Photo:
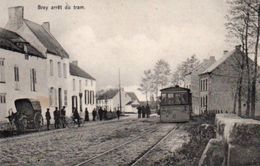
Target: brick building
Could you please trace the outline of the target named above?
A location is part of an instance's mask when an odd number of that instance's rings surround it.
[[[234,101],[234,97],[236,92],[237,84],[240,72],[240,65],[238,65],[242,63],[242,56],[244,56],[239,45],[234,50],[230,52],[225,52],[222,58],[221,58],[200,74],[200,84],[199,82],[200,90],[200,107],[201,111],[206,111],[204,110],[210,111],[229,112],[233,112]],[[246,106],[245,98],[242,102],[242,113],[245,112]],[[256,106],[256,112],[259,108],[260,104],[257,101]],[[246,79],[244,79],[243,86],[244,88],[246,85]],[[244,73],[244,78],[246,78],[246,68]],[[252,63],[251,59],[249,63]],[[258,110],[257,114],[260,112]]]
[[[185,74],[184,81],[184,87],[190,89],[192,94],[192,110],[194,114],[200,114],[200,93],[199,80],[200,82],[199,74],[206,70],[206,69],[214,63],[216,62],[215,58],[214,56],[210,56],[208,59],[204,59],[194,70],[186,75]]]

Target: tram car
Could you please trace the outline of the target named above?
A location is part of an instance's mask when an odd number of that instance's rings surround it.
[[[37,100],[26,98],[22,99],[19,99],[15,100],[15,106],[17,111],[16,113],[12,113],[11,115],[7,117],[9,119],[10,123],[15,125],[16,129],[19,131],[24,131],[28,129],[40,130],[43,126],[43,118],[41,114],[41,106],[39,101]]]
[[[192,109],[192,96],[190,90],[190,89],[179,87],[177,84],[175,87],[171,87],[159,90],[161,91],[160,104],[160,121],[163,122],[186,122],[190,120]]]

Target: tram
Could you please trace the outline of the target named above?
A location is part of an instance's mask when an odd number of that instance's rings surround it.
[[[179,87],[177,84],[175,87],[171,87],[159,90],[161,91],[160,104],[160,121],[163,122],[186,122],[190,120],[192,109],[192,96],[190,90],[190,89]]]

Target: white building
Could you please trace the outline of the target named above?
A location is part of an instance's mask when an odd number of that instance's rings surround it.
[[[79,76],[70,75],[70,64],[69,55],[51,33],[50,29],[50,25],[47,21],[41,25],[24,18],[24,9],[21,5],[17,7],[11,7],[8,9],[9,15],[9,19],[5,27],[7,29],[15,32],[21,36],[27,41],[43,55],[45,59],[44,61],[45,65],[43,75],[44,73],[44,79],[48,97],[45,96],[45,100],[41,100],[41,104],[43,111],[43,116],[47,108],[50,108],[50,112],[54,111],[55,107],[61,108],[63,106],[67,106],[67,112],[71,113],[72,104],[75,102],[72,98],[75,94],[71,88],[72,80],[80,78]],[[95,85],[92,80],[90,83],[92,82],[93,86],[92,88],[87,87],[93,96]],[[93,104],[88,104],[90,109],[95,106],[95,102]],[[76,88],[80,84],[75,84]],[[84,77],[82,79],[86,80]]]
[[[70,82],[69,89],[71,93],[70,92],[70,97],[72,102],[71,106],[76,108],[83,117],[84,113],[86,107],[90,113],[91,112],[96,106],[96,100],[95,96],[96,92],[96,80],[90,75],[79,67],[77,61],[73,61],[70,65],[69,69],[70,73]]]
[[[87,107],[90,112],[95,106],[95,95],[96,83],[95,79],[76,65],[70,64],[69,55],[50,32],[50,25],[47,21],[41,25],[24,18],[24,8],[20,6],[16,7],[12,7],[8,9],[9,19],[5,27],[8,30],[1,30],[5,31],[1,37],[1,44],[4,49],[1,49],[2,54],[0,56],[0,86],[0,116],[2,117],[6,115],[7,109],[12,108],[15,113],[14,100],[18,98],[25,98],[29,97],[40,100],[43,112],[42,115],[44,116],[46,108],[50,108],[51,114],[53,116],[52,111],[54,111],[55,107],[61,108],[62,106],[66,106],[68,115],[70,116],[72,107],[76,107],[80,110],[84,110]],[[14,86],[18,86],[18,90],[6,92]],[[13,72],[19,71],[18,82],[16,74],[14,77]],[[6,32],[10,35],[8,39],[5,35]],[[15,68],[15,70],[13,66],[19,66]],[[29,81],[34,81],[33,84]]]
[[[120,94],[118,89],[110,89],[100,94],[97,99],[97,105],[98,107],[107,108],[108,111],[116,111],[120,106]],[[134,112],[136,112],[128,107],[131,106],[132,108],[132,104],[134,104],[137,102],[134,100],[132,100],[132,97],[129,92],[124,91],[124,90],[122,87],[121,94],[121,104],[122,112],[128,112],[126,111]]]
[[[14,101],[19,98],[33,98],[38,100],[42,103],[48,102],[48,92],[46,82],[46,58],[43,54],[38,51],[29,43],[16,33],[0,28],[0,121],[8,121],[5,117],[9,115],[10,111],[16,112]]]
[[[126,104],[125,108],[125,112],[130,113],[138,113],[137,107],[141,104],[138,98],[134,92],[127,92],[127,94],[131,99],[131,101]]]

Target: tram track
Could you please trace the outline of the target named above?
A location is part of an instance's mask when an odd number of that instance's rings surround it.
[[[149,137],[149,134],[151,134],[159,130],[157,129],[152,129],[142,133],[142,134],[131,139],[119,145],[104,152],[92,157],[77,164],[75,166],[93,165],[95,160],[100,160],[101,158],[105,158],[112,154],[117,155],[121,154],[117,151],[123,151],[127,146],[131,146],[130,144],[137,142],[135,141],[140,141],[141,139],[145,139],[145,137]],[[149,153],[159,144],[168,137],[171,133],[177,129],[177,127],[176,126],[171,129],[170,130],[151,145],[143,152],[138,156],[129,164],[126,165],[135,165],[140,161]],[[119,155],[118,157],[120,157]],[[117,154],[118,153],[120,154]]]

